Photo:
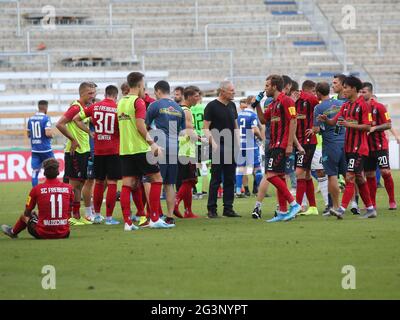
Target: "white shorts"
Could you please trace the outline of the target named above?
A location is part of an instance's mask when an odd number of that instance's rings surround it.
[[[323,170],[322,157],[322,150],[317,148],[315,151],[312,161],[311,168],[311,170]]]

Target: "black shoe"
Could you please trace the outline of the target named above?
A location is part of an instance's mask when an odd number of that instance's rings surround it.
[[[351,210],[349,211],[351,211],[353,215],[360,215],[360,209],[358,208],[351,208]]]
[[[377,188],[384,188],[382,184],[378,183],[377,186]]]
[[[207,217],[211,219],[218,218],[219,218],[216,210],[208,210],[207,216],[209,216]]]
[[[166,217],[164,221],[168,224],[175,224],[175,219],[171,217]]]
[[[232,210],[234,209],[226,209],[225,211],[224,209],[223,216],[228,217],[241,217],[241,215],[239,215]]]
[[[245,195],[246,197],[250,197],[251,195],[250,191],[246,190],[248,191],[245,191]]]
[[[256,206],[253,210],[252,214],[252,218],[255,219],[261,219],[261,208],[257,207]]]
[[[120,191],[117,191],[116,194],[116,201],[120,201]]]

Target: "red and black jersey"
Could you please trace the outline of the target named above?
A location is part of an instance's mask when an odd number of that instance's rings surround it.
[[[91,117],[95,129],[94,142],[94,155],[112,155],[119,154],[119,143],[120,141],[119,132],[117,110],[117,104],[111,99],[105,99],[90,106],[84,110],[86,117]]]
[[[386,123],[390,123],[391,121],[390,117],[385,106],[373,99],[371,99],[369,104],[370,110],[372,117],[372,126],[378,126]],[[368,143],[370,151],[388,150],[388,141],[386,136],[385,131],[376,131],[369,134],[368,137]]]
[[[371,114],[368,106],[364,98],[361,95],[357,100],[352,103],[351,101],[348,101],[343,104],[340,110],[334,118],[336,120],[341,117],[348,122],[356,124],[366,124],[370,125],[372,121]],[[364,131],[351,128],[346,128],[345,143],[345,153],[355,153],[367,156],[369,152],[368,143],[367,131]]]
[[[34,209],[37,204],[38,208],[38,222],[36,228],[37,233],[43,238],[49,239],[56,238],[64,238],[69,232],[69,225],[68,220],[70,217],[74,195],[71,185],[60,182],[58,179],[46,179],[45,183],[39,184],[32,189],[28,197],[26,204],[26,208],[30,210]]]
[[[314,110],[315,106],[319,104],[318,99],[313,95],[307,92],[301,91],[299,98],[295,103],[297,115],[297,121],[296,136],[298,140],[301,145],[305,145],[312,144],[312,145],[317,144],[316,134],[313,134],[308,137],[304,136],[307,129],[313,129],[313,122]]]
[[[265,120],[270,122],[270,141],[269,148],[281,148],[286,149],[288,144],[289,136],[289,127],[291,119],[296,119],[296,109],[294,103],[294,101],[283,93],[281,93],[276,100],[273,100],[268,106],[264,113]]]

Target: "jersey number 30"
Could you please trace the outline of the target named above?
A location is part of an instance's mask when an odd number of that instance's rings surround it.
[[[94,119],[96,120],[95,131],[96,133],[100,133],[100,134],[104,133],[109,134],[114,134],[115,113],[110,113],[94,112]]]

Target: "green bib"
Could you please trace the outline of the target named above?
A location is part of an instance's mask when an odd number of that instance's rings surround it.
[[[188,157],[195,158],[196,154],[196,145],[195,143],[191,141],[190,137],[188,135],[184,135],[179,137],[179,148],[178,155]],[[185,106],[181,106],[184,111],[188,111],[191,112],[191,110]],[[192,123],[194,122],[193,113],[192,115]]]
[[[68,130],[75,139],[79,143],[80,147],[76,149],[76,152],[81,154],[83,153],[90,152],[89,135],[84,131],[79,128],[74,121],[70,121],[70,122],[66,124],[66,126]],[[71,106],[76,105],[80,107],[80,111],[79,113],[81,117],[85,115],[84,110],[84,108],[78,100],[77,100],[73,102],[72,101]],[[71,145],[71,141],[68,139],[65,149],[65,152],[70,152]]]
[[[148,144],[138,131],[136,126],[135,107],[134,108],[135,102],[139,96],[129,95],[124,97],[119,101],[117,110],[118,116],[120,139],[120,155],[132,155],[140,153],[145,153],[151,150],[150,146]]]

